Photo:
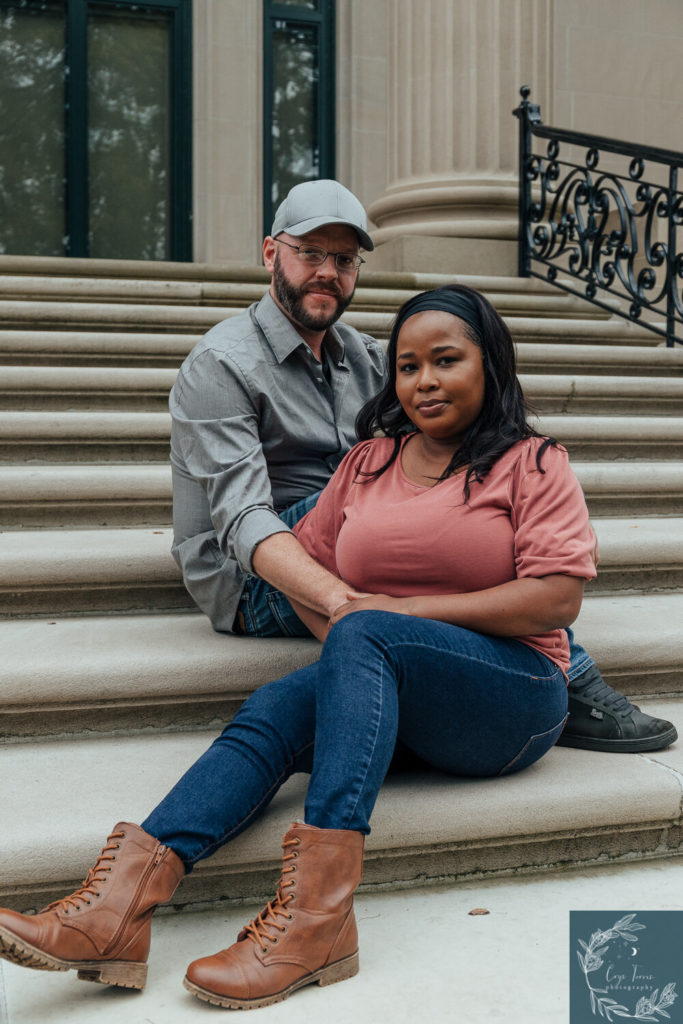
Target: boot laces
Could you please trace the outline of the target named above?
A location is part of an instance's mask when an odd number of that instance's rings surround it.
[[[64,908],[65,913],[69,913],[69,905],[78,910],[84,905],[90,904],[89,896],[99,897],[100,893],[97,887],[107,881],[106,875],[112,870],[111,865],[106,863],[116,860],[114,851],[120,849],[120,843],[113,841],[124,837],[126,833],[116,832],[109,836],[107,842],[95,864],[90,870],[79,888],[71,894],[48,905],[43,911],[53,910],[59,908]]]
[[[589,673],[586,681],[582,686],[577,686],[574,680],[574,686],[576,690],[582,697],[605,710],[618,714],[622,717],[628,717],[635,707],[626,697],[615,690],[605,682],[597,670],[595,674]]]
[[[249,939],[258,944],[263,952],[267,952],[266,941],[277,942],[279,938],[268,929],[274,929],[280,933],[286,932],[286,926],[280,922],[278,918],[292,919],[293,914],[287,909],[289,904],[294,898],[294,893],[290,891],[296,884],[296,879],[286,877],[296,871],[296,865],[289,863],[299,857],[296,851],[287,851],[288,847],[299,845],[300,840],[296,838],[283,841],[283,867],[275,898],[269,902],[263,910],[243,930],[244,937]]]

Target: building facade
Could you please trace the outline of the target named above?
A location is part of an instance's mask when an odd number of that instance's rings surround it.
[[[683,40],[683,4],[678,0],[379,0],[150,0],[143,4],[111,0],[0,0],[0,137],[0,252],[183,259],[232,264],[256,263],[278,197],[297,179],[334,175],[355,191],[368,208],[378,246],[369,264],[376,269],[514,274],[517,225],[517,121],[511,114],[526,83],[546,123],[683,151],[683,98],[677,88]]]

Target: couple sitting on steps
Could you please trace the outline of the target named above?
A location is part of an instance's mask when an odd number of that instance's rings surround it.
[[[132,988],[145,986],[152,912],[170,898],[185,873],[251,824],[291,773],[309,773],[304,822],[295,822],[284,836],[282,874],[275,896],[228,948],[190,964],[184,986],[202,1000],[225,1008],[251,1008],[277,1002],[304,985],[336,983],[357,973],[358,944],[352,896],[361,878],[364,840],[378,792],[393,761],[408,756],[453,775],[485,777],[517,772],[541,758],[555,743],[618,752],[661,749],[677,737],[673,725],[646,715],[605,684],[588,654],[574,642],[569,628],[579,612],[585,581],[595,576],[593,536],[583,496],[561,445],[528,426],[509,329],[482,295],[458,284],[417,295],[399,309],[385,357],[377,341],[337,322],[353,296],[364,249],[373,249],[361,203],[339,183],[319,180],[294,187],[280,207],[262,253],[272,279],[269,294],[247,311],[214,327],[187,357],[171,394],[175,555],[190,593],[218,630],[254,636],[317,636],[323,643],[319,661],[256,690],[217,739],[140,825],[118,823],[80,889],[33,916],[0,910],[0,956],[29,968],[78,971],[79,978]]]

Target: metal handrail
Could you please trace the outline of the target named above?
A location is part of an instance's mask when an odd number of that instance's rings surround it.
[[[678,184],[678,170],[683,167],[683,153],[542,125],[539,105],[529,103],[530,87],[521,87],[522,103],[512,112],[519,118],[519,276],[536,276],[665,337],[667,346],[683,343],[683,275],[683,251],[678,251],[677,229],[683,224],[683,194]],[[607,152],[631,159],[625,172],[598,170],[601,154]],[[561,143],[586,150],[582,164],[560,156]],[[665,170],[666,184],[648,179],[654,166]],[[532,152],[533,139],[549,140],[544,154]],[[572,281],[582,282],[583,290],[573,286]],[[628,311],[619,307],[626,299]],[[621,301],[608,303],[610,297]]]

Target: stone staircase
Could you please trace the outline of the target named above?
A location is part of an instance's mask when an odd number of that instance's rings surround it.
[[[115,820],[141,820],[255,687],[316,658],[315,641],[257,640],[218,635],[191,605],[169,552],[171,511],[167,398],[178,365],[203,331],[262,296],[269,278],[260,268],[0,257],[0,705],[3,791],[0,842],[0,903],[25,909],[43,904],[81,879]],[[612,685],[645,700],[645,708],[683,725],[683,351],[661,348],[655,336],[535,282],[503,278],[461,278],[486,293],[508,322],[517,342],[522,383],[538,414],[541,428],[567,444],[594,518],[602,555],[598,580],[589,586],[576,632]],[[368,843],[365,885],[384,886],[679,853],[683,799],[683,756],[680,744],[660,754],[617,756],[557,748],[530,770],[501,780],[452,780],[437,774],[396,776],[382,790]],[[259,823],[188,876],[175,897],[178,905],[221,899],[237,901],[268,897],[277,869],[280,836],[291,819],[301,815],[305,779],[292,779]],[[386,338],[395,309],[409,295],[452,278],[367,272],[345,319],[360,329]]]

